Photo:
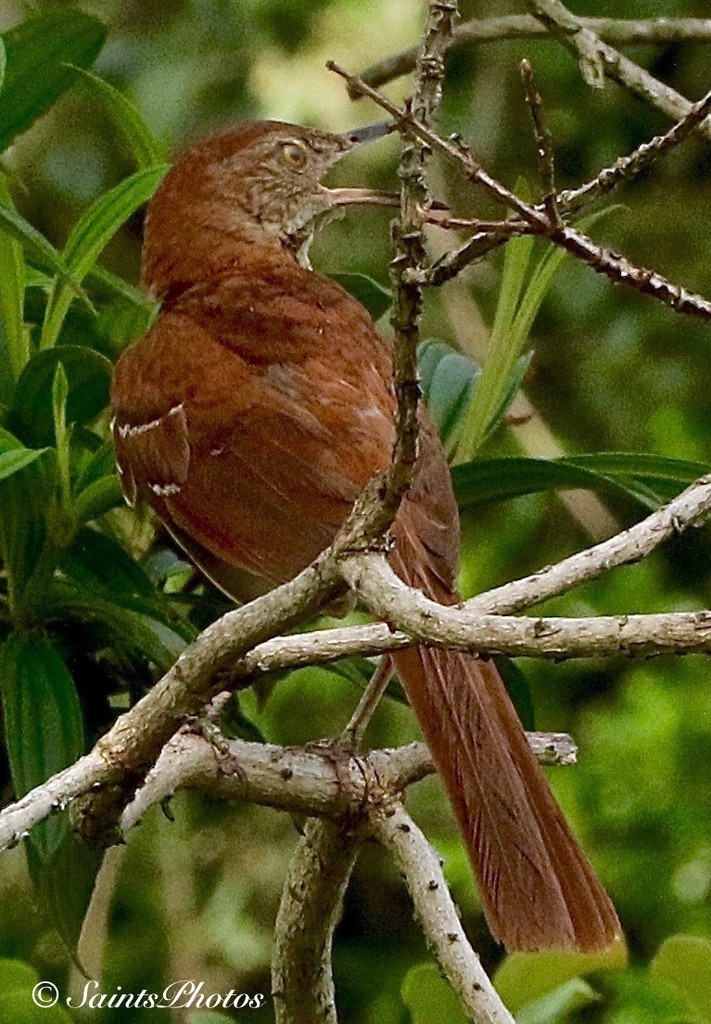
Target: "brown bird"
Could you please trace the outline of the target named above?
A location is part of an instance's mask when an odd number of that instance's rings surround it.
[[[388,466],[394,442],[391,352],[363,306],[337,283],[310,269],[304,257],[315,219],[340,205],[368,197],[349,189],[327,189],[319,183],[328,168],[359,141],[383,133],[383,129],[337,134],[275,122],[249,122],[199,143],[178,160],[149,206],[143,254],[143,283],[163,305],[157,323],[117,362],[112,389],[117,460],[128,500],[146,499],[194,561],[228,594],[242,594],[245,574],[270,586],[290,579],[330,543],[369,477]],[[621,935],[616,913],[553,798],[494,664],[469,654],[417,648],[398,653],[392,658],[447,790],[477,876],[486,917],[493,936],[511,951],[550,948],[603,949]],[[421,410],[421,449],[415,479],[394,523],[391,564],[400,577],[443,605],[456,603],[460,525],[445,455],[425,408]]]

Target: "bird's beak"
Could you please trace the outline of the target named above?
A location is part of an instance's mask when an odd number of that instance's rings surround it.
[[[332,206],[343,206],[357,204],[367,204],[393,206],[398,206],[400,201],[399,195],[392,193],[387,193],[365,188],[336,188],[328,190]],[[345,132],[342,137],[348,148],[381,138],[395,129],[395,121],[383,121]]]
[[[384,121],[352,130],[344,133],[344,137],[351,145],[355,145],[377,139],[395,130],[397,124],[393,121]]]

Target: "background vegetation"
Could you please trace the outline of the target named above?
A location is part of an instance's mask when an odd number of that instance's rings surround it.
[[[6,84],[0,102],[7,184],[17,210],[53,248],[25,237],[27,292],[18,292],[20,244],[0,234],[0,311],[3,317],[0,467],[0,546],[6,575],[0,604],[4,717],[24,722],[25,736],[42,733],[43,718],[12,698],[31,679],[37,706],[51,697],[64,736],[62,757],[72,760],[174,657],[182,644],[225,605],[215,593],[198,585],[148,521],[119,509],[104,411],[111,360],[148,322],[152,310],[127,284],[137,283],[141,230],[139,208],[158,182],[164,157],[215,127],[249,117],[272,117],[340,129],[373,119],[374,108],[349,102],[340,81],[323,69],[328,56],[355,70],[416,41],[425,10],[419,0],[172,0],[81,3],[107,30],[88,22],[69,59],[94,70],[137,106],[151,133],[120,131],[99,85],[68,69],[47,86],[47,114],[30,126],[13,91],[13,50],[25,5],[6,0],[0,11],[0,32],[10,28]],[[711,1020],[711,947],[676,939],[659,958],[659,945],[677,933],[711,937],[711,725],[708,660],[695,656],[684,660],[522,665],[530,684],[538,727],[571,731],[582,749],[579,768],[551,772],[551,781],[618,907],[629,941],[631,967],[604,970],[566,989],[556,1009],[528,1021],[579,1020],[621,1024]],[[173,824],[156,811],[112,858],[105,880],[106,901],[89,923],[84,962],[89,970],[104,962],[104,990],[159,990],[177,978],[203,979],[209,991],[268,991],[271,930],[296,830],[288,816],[263,809],[226,807],[182,797],[172,803]],[[532,359],[523,389],[535,412],[497,431],[482,450],[484,457],[625,451],[711,464],[710,329],[605,280],[567,259],[553,282],[531,334]],[[443,128],[461,131],[484,164],[508,184],[535,189],[535,153],[516,65],[526,55],[534,66],[556,144],[560,187],[575,185],[669,124],[665,118],[611,85],[596,93],[583,84],[571,55],[549,42],[525,40],[459,50],[449,59]],[[359,861],[338,937],[334,962],[343,1020],[363,1024],[454,1020],[417,1003],[437,978],[407,971],[427,958],[398,876],[374,848]],[[502,502],[469,501],[464,511],[464,594],[525,573],[640,517],[644,507],[628,493],[544,493]],[[711,146],[694,138],[622,193],[620,206],[591,230],[596,238],[706,295],[711,295],[708,240]],[[33,843],[29,867],[44,893],[43,910],[36,903],[21,848],[0,861],[0,956],[25,961],[65,990],[82,982],[46,912],[70,941],[95,866],[83,863],[54,821]],[[549,610],[572,615],[708,607],[709,531],[697,531],[646,560],[550,604]],[[246,696],[242,709],[266,738],[300,744],[340,730],[359,692],[353,680],[310,669],[281,680],[270,695]],[[428,300],[423,333],[482,356],[499,294],[503,259],[499,254]],[[502,960],[486,933],[457,833],[436,780],[412,793],[412,809],[439,851],[476,947],[492,969]],[[313,261],[328,272],[360,271],[388,285],[388,212],[363,210],[332,226],[318,238]],[[634,58],[693,100],[709,89],[708,45],[687,43],[634,49]],[[587,968],[505,963],[501,983],[514,1009]],[[395,187],[396,144],[389,138],[338,167],[338,180]],[[613,16],[707,15],[706,5],[685,0],[581,2],[575,13]],[[417,735],[408,709],[385,701],[368,734],[372,744],[397,744]],[[45,26],[36,41],[38,83],[51,63],[51,45],[62,37]],[[30,762],[10,744],[10,756],[27,767],[26,788],[60,764]],[[462,5],[464,16],[506,13],[493,2]],[[460,189],[441,170],[437,193],[456,202]],[[64,17],[64,3],[36,2],[35,13]],[[92,1021],[126,1021],[125,1011],[92,1010]],[[76,906],[58,898],[58,879],[77,892]],[[115,188],[108,219],[92,204]],[[3,1020],[29,1020],[0,998]],[[167,1011],[144,1011],[141,1021],[166,1020]],[[407,79],[387,89],[397,99],[407,93]],[[4,761],[4,803],[14,790]],[[16,327],[18,308],[30,326],[29,335]],[[248,1012],[254,1021],[271,1019],[268,1010]]]

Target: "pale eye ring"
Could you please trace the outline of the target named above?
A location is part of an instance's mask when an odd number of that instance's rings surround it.
[[[305,146],[301,143],[297,141],[288,141],[281,144],[281,153],[282,157],[293,169],[302,170],[306,165],[308,158],[307,152]]]

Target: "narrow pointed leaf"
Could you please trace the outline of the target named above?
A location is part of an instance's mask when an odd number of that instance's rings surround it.
[[[25,443],[34,447],[52,444],[54,439],[54,421],[52,399],[52,386],[57,366],[61,364],[67,377],[68,389],[66,404],[67,423],[85,424],[108,405],[112,366],[107,358],[94,350],[82,346],[62,345],[50,351],[37,353],[28,363],[17,384],[14,401],[10,413],[10,422],[18,435]]]
[[[21,447],[16,450],[7,452],[0,454],[0,480],[3,480],[17,472],[23,469],[42,456],[49,449],[30,449]]]
[[[0,339],[0,372],[2,376],[2,387],[0,391],[0,398],[9,402],[12,396],[12,388],[29,358],[29,337],[24,321],[25,266],[23,250],[19,241],[6,233],[0,233],[0,266],[2,270],[0,277],[0,314],[2,335]],[[7,209],[14,209],[5,176],[0,173],[0,206]]]
[[[549,490],[589,489],[635,500],[647,508],[654,508],[672,497],[711,468],[707,464],[632,453],[601,453],[550,460],[534,458],[513,458],[476,460],[453,468],[453,481],[460,508],[470,508],[523,495]]]
[[[5,736],[14,788],[18,798],[77,760],[84,752],[82,715],[74,683],[58,653],[47,639],[37,635],[12,634],[0,648],[0,688],[3,704]],[[56,817],[47,819],[32,830],[32,841],[41,857],[46,858],[58,847],[62,837],[61,822]]]
[[[127,219],[152,196],[168,169],[168,165],[161,165],[138,172],[122,182],[90,207],[75,225],[67,241],[63,255],[65,264],[74,280],[82,281],[106,245]],[[40,345],[44,349],[51,348],[56,342],[65,316],[73,297],[73,291],[65,281],[54,284],[47,306]]]
[[[38,231],[15,211],[7,207],[0,205],[0,232],[20,241],[26,249],[41,266],[49,270],[67,284],[76,295],[86,301],[86,296],[80,285],[72,276],[65,264],[62,255],[46,240],[42,234]]]
[[[139,169],[148,169],[167,160],[165,150],[153,136],[145,121],[137,110],[124,95],[99,76],[81,67],[69,66],[71,70],[83,85],[99,102],[121,133]]]
[[[124,505],[124,496],[119,479],[115,473],[92,482],[77,495],[74,505],[74,514],[77,522],[82,523],[88,522],[98,518],[110,510]]]
[[[93,17],[73,9],[59,9],[45,14],[34,14],[6,32],[3,37],[7,59],[3,90],[0,94],[0,152],[4,151],[20,133],[25,131],[56,102],[75,80],[73,73],[66,67],[67,62],[84,68],[91,65],[101,49],[107,31],[102,23]]]

